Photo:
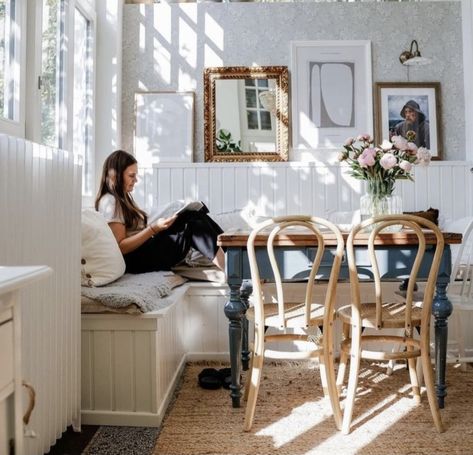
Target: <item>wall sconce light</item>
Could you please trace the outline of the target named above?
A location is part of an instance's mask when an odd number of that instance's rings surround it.
[[[409,51],[405,51],[400,54],[399,59],[402,64],[408,66],[418,66],[430,64],[432,61],[430,58],[422,57],[418,48],[418,44],[416,40],[412,40]]]

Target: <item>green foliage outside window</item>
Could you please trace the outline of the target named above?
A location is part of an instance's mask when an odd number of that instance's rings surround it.
[[[43,16],[44,20],[42,38],[42,63],[41,96],[41,121],[42,141],[44,144],[56,147],[58,146],[57,118],[59,105],[58,98],[58,92],[60,76],[59,71],[58,59],[59,45],[58,41],[60,24],[59,13],[61,0],[44,0],[43,7],[47,14]]]

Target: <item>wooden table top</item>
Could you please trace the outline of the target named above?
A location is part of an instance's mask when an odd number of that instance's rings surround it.
[[[389,246],[393,245],[406,246],[418,244],[417,234],[410,230],[403,230],[399,232],[380,233],[376,239],[375,244]],[[276,237],[275,245],[280,246],[312,246],[318,244],[315,235],[307,231],[303,232],[294,230],[293,232],[286,232]],[[217,245],[225,247],[241,247],[246,246],[250,230],[230,230],[219,235]],[[461,244],[463,235],[459,233],[443,232],[444,239],[446,244]],[[370,233],[359,233],[356,238],[355,245],[366,246],[369,238]],[[260,246],[266,246],[269,233],[263,232],[256,237],[255,245]],[[424,231],[427,244],[436,244],[436,239],[435,234],[431,231]],[[336,245],[336,237],[331,233],[324,234],[324,239],[329,246]],[[345,243],[346,242],[350,232],[342,232]]]

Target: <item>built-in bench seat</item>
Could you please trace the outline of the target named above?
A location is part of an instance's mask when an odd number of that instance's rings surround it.
[[[140,426],[159,426],[186,361],[191,360],[228,360],[227,320],[224,315],[223,306],[227,297],[227,286],[221,283],[189,281],[171,290],[171,294],[159,300],[160,309],[142,313],[135,304],[117,310],[95,303],[87,298],[83,298],[81,351],[82,355],[82,387],[81,412],[83,424]]]

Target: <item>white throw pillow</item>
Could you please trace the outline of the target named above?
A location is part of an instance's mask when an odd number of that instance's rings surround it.
[[[82,211],[82,225],[81,236],[82,240],[81,253],[81,284],[84,286],[102,286],[112,282],[122,276],[125,271],[125,262],[115,238],[105,219],[100,213],[93,210],[88,209]]]

